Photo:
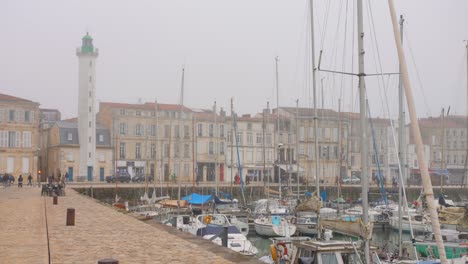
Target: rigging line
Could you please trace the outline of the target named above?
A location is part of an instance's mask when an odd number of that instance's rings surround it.
[[[338,18],[336,26],[334,38],[333,42],[332,57],[331,62],[332,60],[332,65],[329,66],[335,66],[339,64],[337,63],[338,57],[338,37],[340,30],[340,26],[342,18],[343,2],[344,1],[340,0],[340,4],[338,12]],[[331,96],[329,97],[330,103],[330,108],[333,109],[333,106],[336,101],[335,95],[336,93],[335,89],[336,85],[335,86],[336,80],[336,75],[334,72],[332,75],[332,81],[330,85],[331,86],[331,90],[330,92]]]
[[[307,23],[303,23],[301,28],[302,28],[299,39],[299,44],[297,48],[296,56],[296,60],[294,76],[293,84],[294,82],[294,87],[297,87],[298,91],[298,95],[299,93],[300,95],[301,85],[298,84],[299,61],[301,48],[300,47],[304,36],[306,31]],[[304,9],[303,16],[303,21],[307,22],[307,5]]]
[[[322,27],[321,27],[322,29],[320,50],[323,50],[325,37],[326,37],[326,29],[328,25],[328,19],[330,11],[331,1],[332,0],[328,0],[327,6],[326,9],[324,16],[324,23]],[[319,24],[319,21],[318,22]],[[320,28],[320,25],[319,26]]]
[[[347,39],[348,15],[348,0],[346,0],[345,17],[345,24],[343,46],[343,51],[342,58],[343,56],[342,65],[342,69],[343,73],[345,71],[346,57],[346,43]],[[341,77],[341,83],[340,87],[339,98],[343,98],[344,82],[345,77],[343,74]]]
[[[426,108],[426,114],[431,117],[431,112],[429,107],[422,83],[417,65],[416,64],[416,60],[415,60],[411,46],[411,42],[410,39],[409,34],[405,33],[407,32],[408,23],[404,24],[406,25],[403,31],[404,36],[406,41],[405,42],[409,49],[410,57],[412,62],[415,69],[417,79],[418,83],[418,87],[421,92],[423,99],[424,104]]]
[[[355,41],[356,41],[355,37],[356,23],[355,24],[356,19],[355,14],[356,16],[356,12],[355,5],[356,7],[355,0],[353,1],[352,2],[352,22],[353,20],[352,27],[352,32],[351,37],[352,35],[352,42],[351,40],[352,45],[351,58],[351,72],[354,72],[354,67],[355,45]],[[354,85],[355,80],[353,79],[355,78],[350,78],[351,80],[351,107],[350,112],[354,112],[357,106],[355,105],[356,103],[354,91],[358,87]],[[351,124],[353,123],[355,122],[351,122]],[[351,127],[352,129],[352,124]]]
[[[399,175],[400,183],[402,187],[405,204],[406,209],[407,209],[410,227],[411,235],[413,241],[414,239],[414,235],[412,231],[412,227],[411,218],[409,215],[409,213],[407,201],[405,188],[404,181],[401,174],[402,170],[401,164],[399,159],[397,159],[397,160],[399,171],[398,170]],[[394,150],[398,150],[397,143],[395,133],[394,134],[395,129],[394,125],[392,121],[390,121],[391,129],[392,133],[393,145]],[[384,100],[386,109],[387,110],[387,114],[390,115],[390,112],[388,103],[389,102]],[[386,89],[383,89],[386,98],[388,98]],[[370,13],[372,16],[372,11],[370,8]],[[414,246],[414,248],[416,254],[416,249]],[[375,36],[375,31],[374,32],[374,38]],[[379,63],[380,61],[380,55],[379,58]],[[370,0],[369,2],[368,0],[369,4],[370,6]],[[381,67],[381,63],[380,62],[380,67]],[[371,21],[373,22],[373,18]],[[375,30],[375,26],[374,29]]]
[[[370,27],[372,31],[373,35],[372,36],[373,41],[372,43],[375,47],[374,53],[377,55],[374,58],[374,63],[376,64],[375,66],[379,68],[380,72],[383,72],[382,61],[380,56],[380,52],[378,43],[377,39],[377,35],[375,27],[374,19],[372,10],[371,1],[368,1],[368,15],[370,23]],[[388,98],[388,92],[387,94],[388,86],[388,82],[386,83],[384,78],[385,77],[381,76],[378,79],[378,86],[382,85],[383,90],[384,92],[385,98]],[[389,109],[387,100],[386,102],[382,96],[382,93],[379,93],[382,104],[382,108],[385,104],[386,105],[388,109]],[[389,110],[388,111],[388,116],[390,112]],[[385,102],[386,104],[383,103]]]

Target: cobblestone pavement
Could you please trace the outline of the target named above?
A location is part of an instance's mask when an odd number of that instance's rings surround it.
[[[17,263],[48,263],[48,256],[47,237],[44,208],[44,201],[40,194],[40,189],[32,187],[24,187],[21,189],[14,186],[0,189],[0,263],[4,264]]]
[[[112,207],[101,204],[95,200],[78,194],[71,189],[67,189],[67,195],[58,198],[58,205],[53,205],[52,197],[41,198],[39,188],[26,188],[20,190],[12,189],[0,189],[0,223],[2,227],[0,251],[0,263],[47,263],[47,234],[45,230],[44,209],[46,206],[49,235],[51,258],[51,263],[97,263],[99,259],[110,258],[118,259],[120,264],[127,263],[258,263],[255,259],[243,256],[210,242],[156,223],[144,223],[130,216],[117,211]],[[66,226],[66,214],[67,208],[75,208],[75,226]],[[21,228],[17,227],[21,222]]]

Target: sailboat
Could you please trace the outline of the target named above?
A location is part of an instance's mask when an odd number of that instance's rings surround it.
[[[278,201],[274,201],[269,199],[266,202],[266,210],[265,215],[261,215],[256,219],[254,221],[255,230],[258,235],[270,237],[289,237],[294,235],[296,231],[296,226],[288,220],[285,216],[289,213],[288,209],[278,205]],[[275,57],[276,75],[277,101],[277,110],[276,114],[277,122],[277,141],[278,147],[281,146],[279,135],[280,124],[279,109],[279,98],[278,67],[278,57]],[[278,165],[278,172],[279,188],[278,192],[280,202],[282,199],[282,186],[281,188],[282,181],[280,175],[281,173]],[[254,213],[264,213],[257,210],[255,210]],[[267,189],[268,196],[271,190]]]

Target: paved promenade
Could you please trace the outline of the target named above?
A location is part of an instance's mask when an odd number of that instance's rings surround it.
[[[67,189],[67,196],[59,197],[58,205],[53,205],[52,197],[41,197],[39,188],[23,188],[12,187],[5,189],[0,189],[0,263],[49,263],[49,255],[47,235],[48,231],[50,250],[50,263],[95,263],[102,258],[113,258],[119,260],[119,264],[126,263],[258,263],[254,258],[245,257],[210,242],[156,223],[144,223],[130,216],[119,212],[90,198],[79,195],[71,189]],[[75,208],[75,226],[66,226],[66,208]],[[46,213],[48,229],[46,229]]]

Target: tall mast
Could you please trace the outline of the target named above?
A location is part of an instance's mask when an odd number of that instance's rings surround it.
[[[215,164],[215,178],[216,188],[215,192],[216,196],[218,196],[219,190],[218,167],[218,153],[217,149],[218,147],[217,122],[217,118],[216,113],[217,109],[216,100],[214,103],[213,114],[214,112],[214,133],[215,141],[214,146]]]
[[[446,164],[444,152],[445,152],[445,110],[446,109],[442,108],[441,115],[441,164],[440,169],[442,170],[440,176],[440,192],[442,195],[443,191],[443,186],[442,188],[443,183],[443,179],[444,175],[443,170],[445,168]]]
[[[319,157],[318,134],[318,125],[317,102],[316,79],[315,56],[315,47],[314,24],[313,0],[309,0],[310,13],[310,17],[311,39],[311,53],[312,73],[313,81],[312,79],[313,95],[314,117],[314,138],[315,142],[314,147],[315,170],[316,186],[316,193],[319,198],[320,196],[320,188]],[[320,225],[317,224],[317,238],[320,239],[321,235]],[[317,212],[317,223],[319,223],[320,219],[320,209]]]
[[[182,70],[181,87],[180,104],[179,117],[178,115],[179,121],[178,123],[179,127],[179,135],[180,133],[183,108],[184,88],[184,76],[185,70],[183,67]],[[178,185],[178,200],[177,202],[178,214],[180,210],[181,188],[181,176],[183,175],[177,175]],[[180,140],[177,140],[179,141],[175,143],[178,144],[179,150],[180,153],[180,148],[179,143],[180,145]],[[180,162],[179,165],[179,174],[181,174],[180,171],[181,171],[180,166]]]
[[[338,99],[338,171],[339,175],[337,179],[338,197],[339,199],[341,196],[341,191],[342,171],[342,153],[341,149],[342,147],[341,128],[341,99],[342,98]],[[338,213],[340,210],[340,206],[338,206]]]
[[[269,102],[267,102],[267,108],[266,125],[270,124],[269,123],[269,119],[268,118],[270,113],[270,109]],[[267,194],[267,199],[269,200],[270,184],[270,173],[267,178],[267,185],[268,189]],[[264,147],[266,143],[265,144],[265,139],[266,139],[264,135]],[[264,152],[265,154],[265,150],[264,148]]]
[[[234,141],[234,137],[236,137],[234,127],[234,119],[233,102],[233,98],[231,98],[231,105],[230,103],[231,109],[231,117],[232,121],[231,130],[231,153],[230,157],[231,169],[231,177],[230,192],[232,195],[233,187],[233,179],[234,181],[233,175],[234,163],[233,165],[234,151],[234,144],[233,146]]]
[[[368,162],[367,158],[368,153],[367,144],[366,100],[366,90],[364,76],[365,76],[364,61],[364,50],[363,41],[364,37],[363,26],[363,15],[362,0],[357,0],[357,16],[358,38],[358,61],[359,91],[360,111],[361,149],[361,175],[362,191],[361,195],[362,201],[363,213],[362,218],[364,225],[368,225],[369,222],[368,217]],[[365,256],[365,263],[370,263],[369,240],[365,238],[364,252]]]
[[[466,137],[466,144],[468,144],[468,40],[465,40],[466,48],[466,52],[467,58],[466,56],[467,61],[466,68],[467,71],[466,76],[467,80],[466,81],[467,89],[466,107],[466,121],[465,119],[466,125],[466,129],[465,133]],[[466,187],[468,176],[468,146],[465,148],[467,148],[465,158],[465,164],[464,166],[465,174],[462,185],[464,187]]]
[[[295,127],[296,132],[295,135],[295,142],[296,148],[295,146],[296,151],[297,159],[296,157],[297,173],[296,177],[297,187],[297,197],[298,201],[300,199],[299,188],[300,184],[299,183],[299,163],[298,161],[299,157],[297,151],[299,149],[298,146],[298,128],[299,110],[298,108],[299,100],[298,98],[296,101],[296,118]]]
[[[402,189],[403,185],[402,183],[406,178],[406,167],[405,136],[404,134],[405,124],[404,93],[402,85],[401,74],[399,77],[399,128],[398,134],[399,142],[398,152],[401,170],[399,174],[400,179],[398,191],[399,191],[398,207],[399,217],[399,255],[401,258],[403,249],[402,230]],[[404,19],[401,14],[399,23],[400,25],[400,30],[401,44],[403,44],[403,27]],[[401,69],[398,71],[401,72]]]
[[[405,56],[401,43],[400,35],[398,33],[398,25],[393,0],[388,0],[388,1],[393,28],[395,41],[399,58],[404,89],[407,100],[408,109],[410,116],[412,134],[416,144],[417,156],[422,179],[422,181],[430,214],[432,227],[440,258],[442,264],[448,264],[443,243],[438,216],[435,206],[434,195],[431,180],[429,176],[428,169],[424,156],[424,151],[423,144],[413,98]]]
[[[280,126],[279,107],[279,91],[278,72],[278,57],[275,57],[275,69],[276,75],[275,73],[276,79],[277,101],[277,142],[278,150],[277,148],[278,154],[278,171],[279,191],[279,198],[281,201],[282,197],[282,190],[281,171],[279,166],[280,160],[281,162],[280,155]]]

